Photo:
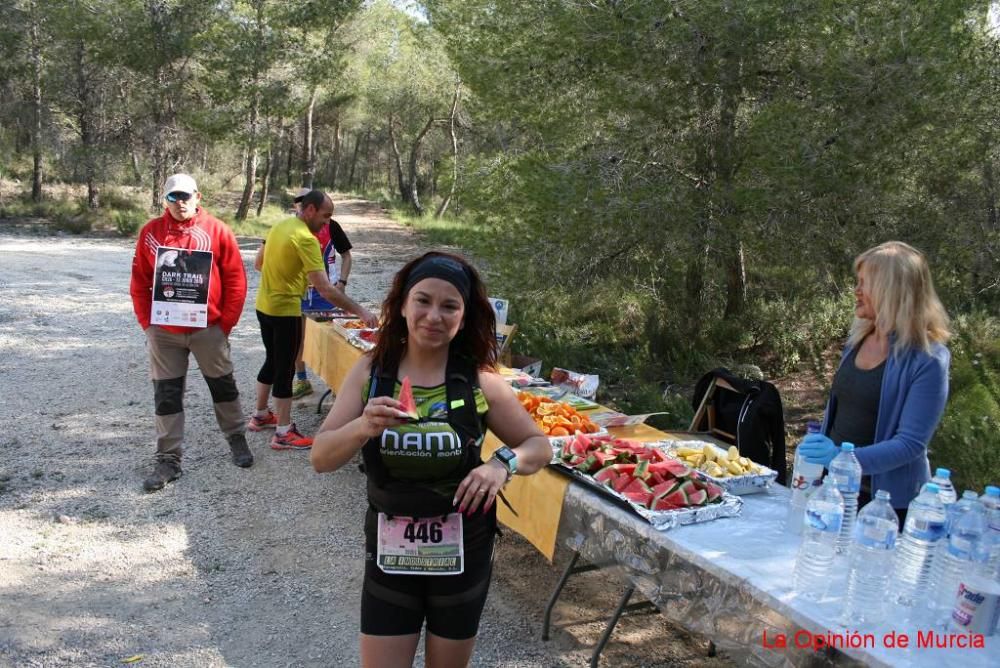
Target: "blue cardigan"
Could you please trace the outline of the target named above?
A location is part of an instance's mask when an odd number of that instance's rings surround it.
[[[921,486],[931,477],[927,454],[928,444],[942,416],[948,396],[950,352],[943,344],[932,344],[930,352],[912,348],[894,352],[894,336],[890,336],[890,352],[884,370],[873,444],[854,450],[865,475],[871,475],[872,490],[885,489],[890,493],[893,508],[907,508],[911,500],[917,496]],[[832,392],[825,411],[823,432],[828,435],[831,425],[830,417],[836,409],[837,398]],[[842,354],[841,365],[852,350],[847,346]]]

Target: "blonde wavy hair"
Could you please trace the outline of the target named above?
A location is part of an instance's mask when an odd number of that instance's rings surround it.
[[[926,258],[920,251],[903,242],[889,241],[861,253],[854,261],[855,272],[864,276],[876,315],[875,321],[856,317],[852,325],[848,345],[855,347],[874,330],[895,334],[895,352],[909,347],[929,350],[932,343],[945,343],[951,336],[948,316],[935,291]]]

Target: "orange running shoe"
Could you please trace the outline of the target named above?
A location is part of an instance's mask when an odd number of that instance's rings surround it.
[[[272,437],[271,444],[271,448],[275,450],[307,450],[312,448],[313,439],[302,435],[297,429],[296,425],[293,422],[285,434],[276,434]]]
[[[255,415],[251,416],[247,425],[247,429],[254,432],[259,432],[266,429],[274,429],[277,425],[278,422],[275,414],[269,410],[266,416],[262,418],[260,418]]]

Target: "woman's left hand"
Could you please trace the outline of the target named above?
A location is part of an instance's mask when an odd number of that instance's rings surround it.
[[[493,459],[473,469],[458,486],[453,503],[458,506],[458,511],[471,516],[481,507],[484,512],[489,510],[493,505],[496,495],[500,491],[507,481],[507,472],[499,461]]]

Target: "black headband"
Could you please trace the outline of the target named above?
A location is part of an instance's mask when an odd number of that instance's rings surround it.
[[[404,295],[409,293],[415,284],[424,279],[433,278],[444,280],[452,284],[460,293],[464,302],[468,304],[471,293],[471,279],[464,266],[455,260],[442,256],[430,256],[421,261],[411,270],[404,288]]]

